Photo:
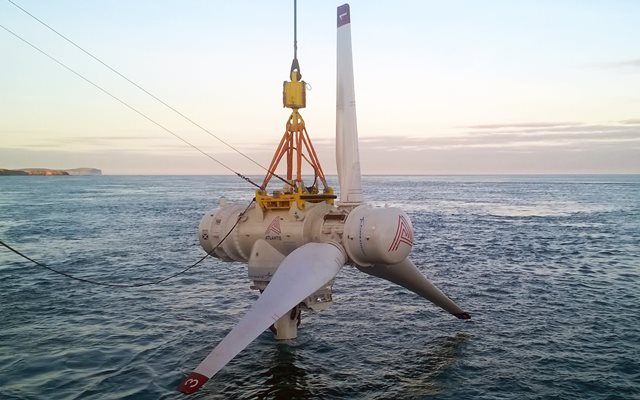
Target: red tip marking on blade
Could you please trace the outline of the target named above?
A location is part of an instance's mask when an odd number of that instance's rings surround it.
[[[337,8],[337,27],[341,27],[342,26],[350,23],[350,9],[349,4],[343,4]]]
[[[201,374],[193,372],[184,379],[178,387],[179,391],[185,394],[191,394],[195,392],[207,382],[209,378]]]

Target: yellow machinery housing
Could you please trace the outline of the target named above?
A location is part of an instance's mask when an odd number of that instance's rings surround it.
[[[293,70],[291,73],[291,81],[283,81],[283,106],[288,108],[295,109],[306,108],[306,83],[303,81],[299,81],[299,74],[297,70]]]

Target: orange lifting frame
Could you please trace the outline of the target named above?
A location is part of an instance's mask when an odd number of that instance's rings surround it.
[[[313,168],[314,172],[326,188],[328,187],[318,157],[307,132],[304,121],[295,108],[286,123],[286,130],[274,155],[266,176],[261,187],[265,191],[268,184],[283,157],[287,154],[287,181],[293,184],[297,188],[302,188],[302,161],[303,157]],[[295,184],[293,178],[293,162],[295,152],[296,174]],[[309,155],[309,158],[303,156],[303,146]]]

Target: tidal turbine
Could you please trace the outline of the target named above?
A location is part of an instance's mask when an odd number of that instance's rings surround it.
[[[207,213],[200,223],[198,230],[199,241],[206,252],[224,261],[247,263],[249,277],[253,282],[251,288],[261,291],[259,298],[228,334],[177,388],[188,395],[195,392],[262,333],[270,327],[276,339],[296,339],[301,310],[321,311],[331,305],[333,279],[346,264],[365,273],[399,285],[423,297],[460,319],[470,319],[469,314],[463,310],[421,273],[409,257],[413,244],[413,228],[408,214],[396,207],[375,207],[365,203],[361,184],[351,38],[351,17],[349,4],[337,7],[336,161],[339,181],[339,200],[327,183],[299,110],[306,106],[306,83],[302,81],[297,54],[297,39],[294,33],[294,57],[290,72],[290,80],[283,84],[283,105],[292,109],[284,133],[262,185],[255,193],[255,202],[249,206],[230,204],[222,197],[218,208]],[[267,185],[283,159],[286,160],[286,182],[281,189],[268,193]],[[302,177],[303,158],[313,169],[315,178],[312,186],[305,186]]]

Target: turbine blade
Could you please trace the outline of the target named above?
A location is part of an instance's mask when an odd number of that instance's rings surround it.
[[[337,82],[336,105],[336,159],[340,190],[340,202],[344,204],[357,204],[363,201],[361,181],[358,140],[353,67],[350,22],[350,9],[348,3],[338,7],[337,12]]]
[[[196,391],[210,378],[214,375],[264,331],[282,316],[287,313],[307,297],[322,287],[335,277],[346,261],[343,250],[337,245],[326,243],[308,243],[289,254],[280,265],[262,294],[241,320],[214,349],[179,386],[178,390],[186,394],[190,394]]]
[[[381,278],[401,286],[415,293],[428,300],[460,319],[469,319],[470,315],[464,311],[440,290],[418,270],[414,263],[408,258],[397,264],[387,265],[379,264],[368,267],[358,267],[359,270],[373,276]]]

